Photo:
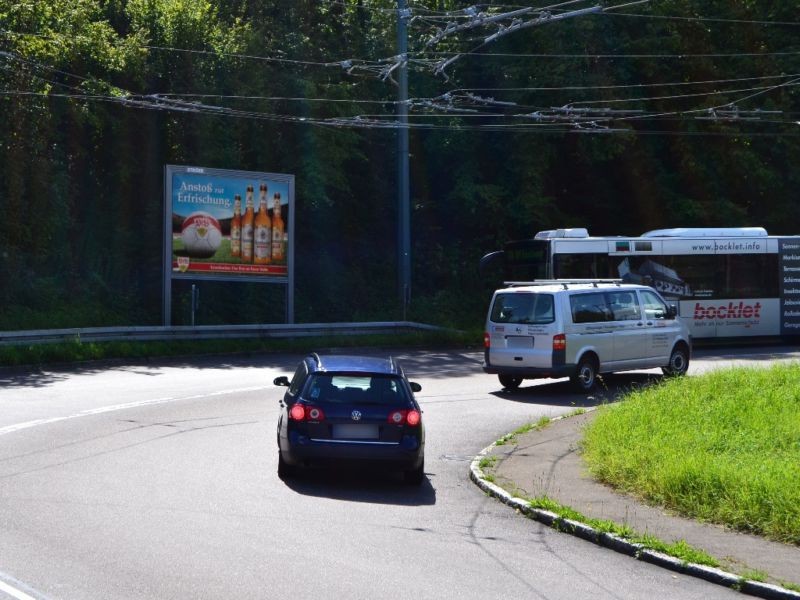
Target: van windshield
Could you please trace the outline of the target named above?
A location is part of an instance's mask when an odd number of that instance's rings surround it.
[[[501,293],[496,295],[491,314],[491,322],[501,323],[547,324],[554,321],[554,304],[553,295],[538,293]]]

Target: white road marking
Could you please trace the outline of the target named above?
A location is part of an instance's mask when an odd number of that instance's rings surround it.
[[[35,598],[8,584],[0,580],[0,591],[18,600],[36,600]]]
[[[166,397],[107,406],[82,411],[70,415],[29,421],[11,425],[0,428],[0,436],[18,431],[35,427],[78,418],[151,405],[187,400],[193,400],[246,392],[266,390],[268,386],[259,386],[212,392],[211,393],[180,397]]]

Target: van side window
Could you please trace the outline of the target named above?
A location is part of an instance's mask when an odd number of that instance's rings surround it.
[[[547,324],[554,321],[554,302],[553,295],[549,294],[523,293],[505,293],[496,295],[491,314],[491,321],[497,323]]]
[[[612,312],[607,303],[606,298],[604,293],[590,293],[588,294],[578,294],[570,296],[570,302],[573,320],[574,323],[579,323],[602,322],[612,320]]]
[[[636,298],[635,292],[627,291],[621,291],[617,292],[611,292],[607,294],[607,299],[613,315],[613,320],[617,321],[636,320],[640,319],[641,315],[639,304]]]
[[[661,320],[667,319],[667,306],[663,300],[659,296],[652,292],[647,290],[640,291],[642,297],[646,319]]]

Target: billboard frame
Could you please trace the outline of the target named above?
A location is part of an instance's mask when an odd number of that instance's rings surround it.
[[[164,170],[164,204],[162,268],[163,274],[163,295],[162,318],[164,326],[171,326],[172,294],[172,281],[177,280],[277,284],[286,285],[286,300],[285,323],[294,324],[294,232],[295,218],[294,175],[265,172],[223,169],[196,166],[172,165],[166,164]],[[173,235],[172,228],[173,206],[173,176],[180,173],[193,174],[211,178],[220,177],[253,181],[275,181],[288,187],[287,201],[288,213],[286,229],[288,235],[286,253],[286,275],[274,275],[179,272],[173,271]]]

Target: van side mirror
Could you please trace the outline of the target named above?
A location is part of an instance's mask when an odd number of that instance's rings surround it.
[[[290,383],[287,376],[279,376],[273,380],[274,385],[278,386],[289,387]]]
[[[413,392],[419,392],[423,389],[422,388],[420,384],[416,382],[409,382],[409,384]]]
[[[678,309],[677,305],[673,304],[669,304],[671,305],[668,305],[667,314],[667,318],[671,319],[675,319],[678,315]]]

